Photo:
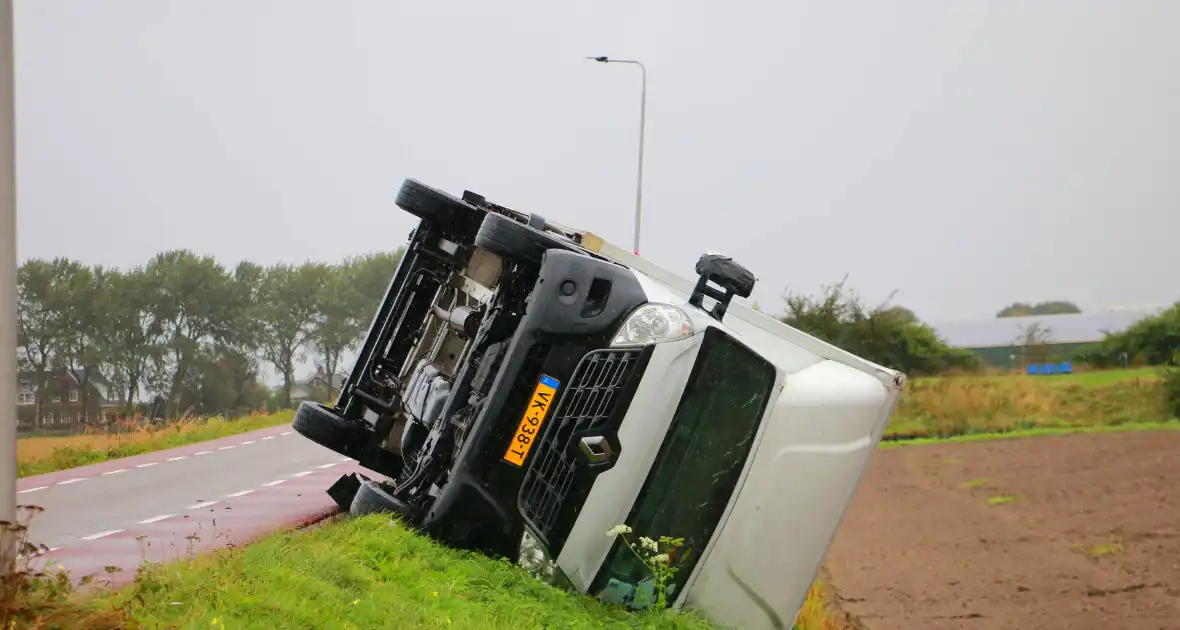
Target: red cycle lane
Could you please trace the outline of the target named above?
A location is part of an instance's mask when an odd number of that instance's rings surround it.
[[[149,522],[129,524],[125,528],[98,533],[92,538],[43,553],[30,561],[34,567],[52,572],[65,570],[75,581],[92,574],[101,583],[116,587],[126,585],[134,580],[137,568],[145,562],[169,562],[227,547],[246,544],[273,533],[314,523],[340,511],[324,490],[340,475],[355,471],[371,474],[352,462],[339,464],[295,475],[275,483],[239,492],[238,496],[204,503],[175,514],[163,514]],[[107,568],[118,569],[112,574]]]

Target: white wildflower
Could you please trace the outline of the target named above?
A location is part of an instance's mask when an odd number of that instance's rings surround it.
[[[639,542],[640,546],[648,549],[652,551],[658,551],[658,543],[650,538],[646,537],[640,537]]]
[[[607,537],[611,537],[616,536],[622,534],[628,534],[632,532],[632,528],[624,524],[620,524],[609,530],[606,534]]]
[[[654,563],[664,564],[668,563],[670,559],[669,554],[665,553],[661,553],[653,556],[649,560]]]

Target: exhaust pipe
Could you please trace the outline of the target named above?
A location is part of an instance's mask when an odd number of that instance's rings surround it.
[[[482,313],[465,306],[458,306],[448,311],[436,305],[432,307],[433,315],[448,324],[455,330],[462,333],[468,338],[473,338],[478,331],[482,318]]]

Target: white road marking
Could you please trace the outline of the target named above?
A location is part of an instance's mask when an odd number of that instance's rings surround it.
[[[66,485],[78,482],[84,481],[88,478],[74,478],[64,481],[58,482],[54,485]]]
[[[253,489],[241,491],[227,495],[226,499],[227,498],[234,498],[244,496],[256,491]]]
[[[265,436],[267,437],[263,437],[262,440],[268,440],[275,439],[276,436]]]
[[[331,462],[333,463],[329,463],[322,465],[321,465],[316,468],[322,469],[326,469],[338,465],[339,462]]]
[[[52,547],[48,548],[42,549],[37,549],[31,553],[27,552],[22,552],[17,555],[18,559],[24,559],[32,557],[38,557],[44,554],[59,550],[61,547]]]
[[[157,516],[151,518],[139,521],[138,524],[150,524],[155,523],[174,516],[175,515],[169,514],[165,514]]]
[[[148,463],[147,463],[136,465],[136,468],[144,468],[158,465],[161,462],[150,462]]]
[[[177,461],[185,459],[189,456],[175,456],[177,457],[172,457],[167,459],[166,461],[168,462]]]
[[[312,474],[313,471],[304,471],[292,475],[292,477],[300,477]]]
[[[49,487],[47,486],[39,486],[41,487],[36,487],[18,491],[17,494],[21,494],[34,492],[46,489]]]
[[[287,431],[280,434],[281,436],[285,436],[290,435],[294,432],[291,431]]]
[[[119,473],[127,472],[130,469],[118,469],[116,470],[108,471],[101,474],[105,476],[108,475],[120,474]]]
[[[221,501],[213,501],[201,502],[187,507],[184,509],[196,509],[210,506],[218,503]]]
[[[206,455],[212,453],[212,451],[202,451],[194,453],[195,456],[199,456]]]
[[[227,450],[232,449],[236,447],[236,445],[228,445],[226,446],[218,447],[217,451],[218,450]]]
[[[245,441],[240,444],[241,445],[248,445],[252,444],[256,442],[255,440],[248,440],[250,441]]]
[[[281,479],[262,484],[263,487],[270,487],[275,486],[284,483],[288,480],[285,479]]]
[[[95,540],[125,531],[126,530],[120,529],[110,530],[93,534],[88,536],[82,537],[82,540]]]

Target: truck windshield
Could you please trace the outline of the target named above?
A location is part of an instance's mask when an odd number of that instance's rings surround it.
[[[706,331],[701,350],[660,451],[634,504],[627,523],[634,531],[627,538],[636,544],[641,536],[656,539],[661,536],[684,539],[684,544],[670,561],[678,570],[666,586],[669,604],[690,575],[713,534],[737,484],[774,385],[775,371],[770,363],[714,327]],[[614,545],[591,590],[606,600],[642,609],[655,603],[652,573],[621,540]]]

